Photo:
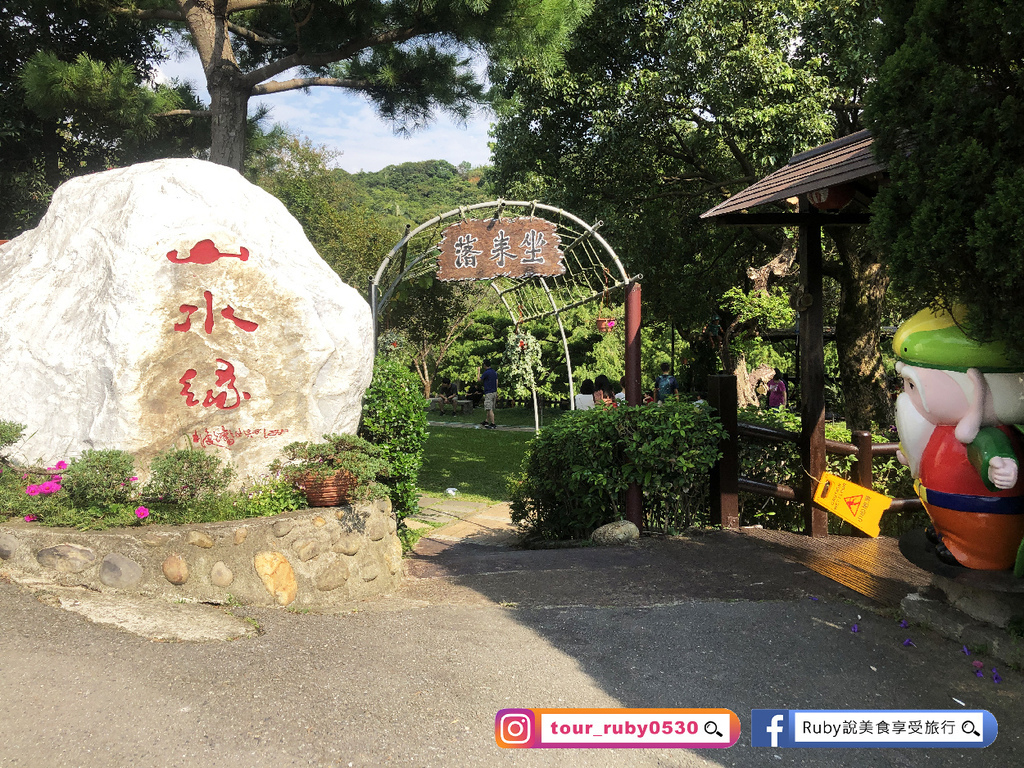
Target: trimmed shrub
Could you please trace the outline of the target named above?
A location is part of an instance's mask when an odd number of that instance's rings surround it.
[[[23,434],[26,427],[24,425],[9,421],[0,420],[0,450],[19,441]],[[0,452],[0,456],[3,456],[2,452]]]
[[[578,539],[588,537],[596,527],[625,517],[625,492],[630,482],[637,482],[643,490],[646,527],[672,532],[696,524],[707,524],[709,511],[706,504],[693,504],[694,499],[706,498],[709,470],[718,457],[718,444],[723,432],[720,424],[706,407],[683,401],[666,403],[664,407],[624,406],[571,412],[545,428],[529,445],[521,474],[509,483],[513,522],[536,536],[548,539]]]
[[[173,448],[154,457],[150,465],[151,476],[145,488],[146,498],[162,500],[166,503],[190,504],[201,498],[213,496],[224,491],[234,476],[234,469],[229,465],[224,467],[220,458],[200,450],[189,448],[181,449]]]
[[[139,498],[138,482],[135,478],[134,457],[125,451],[112,449],[96,450],[85,450],[81,457],[72,459],[69,466],[63,470],[61,483],[74,507],[85,509],[92,507],[102,508],[131,503]]]
[[[391,467],[391,477],[386,481],[396,517],[400,520],[418,510],[417,482],[427,436],[425,407],[426,403],[418,377],[391,356],[380,354],[375,360],[373,379],[364,396],[360,436],[377,446]]]

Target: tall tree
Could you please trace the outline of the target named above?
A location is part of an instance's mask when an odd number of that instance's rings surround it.
[[[781,0],[751,4],[737,0],[602,0],[574,36],[564,71],[554,76],[526,65],[513,68],[504,79],[495,146],[496,185],[509,196],[544,194],[588,217],[601,220],[631,272],[643,272],[645,301],[655,315],[698,337],[715,315],[727,288],[745,282],[747,267],[765,264],[785,249],[790,237],[781,230],[725,230],[700,222],[699,214],[778,167],[796,152],[831,138],[835,121],[829,110],[837,94],[817,71],[818,63],[801,63],[794,54],[799,42],[799,3]]]
[[[339,87],[363,93],[374,103],[380,114],[404,131],[424,124],[439,109],[464,120],[483,91],[468,54],[482,51],[496,59],[529,53],[550,59],[564,38],[590,6],[592,0],[341,0],[314,2],[307,0],[159,0],[143,3],[102,1],[110,12],[185,33],[201,59],[211,100],[211,160],[242,170],[247,107],[250,97],[313,87]],[[287,73],[295,75],[287,79],[273,79]]]
[[[861,96],[871,73],[867,42],[872,30],[874,0],[778,0],[750,3],[739,0],[602,0],[574,36],[565,71],[554,77],[525,66],[515,67],[502,81],[505,102],[500,106],[495,149],[497,184],[507,196],[546,196],[599,220],[632,271],[644,273],[644,297],[652,312],[688,331],[691,342],[698,347],[708,326],[729,329],[745,324],[724,295],[731,286],[746,285],[748,270],[772,263],[792,246],[793,233],[780,230],[722,230],[699,220],[700,213],[783,165],[793,154],[860,128]],[[848,300],[839,307],[843,388],[868,394],[849,398],[858,424],[883,419],[882,366],[877,346],[865,340],[878,329],[868,309],[878,309],[887,281],[875,253],[840,235],[830,272],[840,283]],[[739,368],[743,360],[718,343],[724,366]],[[770,277],[775,282],[793,279],[785,268]]]
[[[1000,339],[1024,360],[1024,335],[1020,334],[1021,300],[1024,290],[1024,99],[1024,16],[1015,4],[996,0],[929,0],[925,2],[884,1],[882,5],[883,32],[879,54],[883,60],[875,86],[869,92],[868,117],[879,155],[887,161],[891,181],[874,203],[876,214],[871,230],[887,250],[894,280],[924,304],[936,300],[944,304],[966,304],[968,331],[980,339]]]

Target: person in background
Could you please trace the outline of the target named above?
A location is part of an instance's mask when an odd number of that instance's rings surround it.
[[[625,391],[625,377],[621,377],[619,381],[619,391],[615,395],[615,400],[624,403],[626,398]]]
[[[768,384],[768,407],[771,409],[784,409],[787,404],[787,387],[785,382],[779,369],[775,369],[774,375],[772,379]]]
[[[456,413],[457,409],[458,389],[456,384],[452,382],[449,377],[442,378],[442,385],[439,393],[441,400],[439,407],[439,413],[444,416],[445,407],[449,405],[451,406],[453,417]]]
[[[662,405],[669,396],[678,397],[678,386],[676,378],[669,373],[670,369],[670,364],[666,362],[661,364],[661,375],[657,377],[655,384],[657,405]]]
[[[586,379],[582,384],[579,392],[574,399],[576,410],[588,410],[593,408],[595,403],[593,394],[594,392],[594,382],[590,379]]]
[[[603,403],[610,405],[614,405],[614,390],[609,378],[602,374],[597,377],[594,382],[594,399],[595,405]]]
[[[497,391],[497,375],[495,370],[491,366],[490,361],[485,359],[483,362],[484,369],[479,378],[483,388],[484,400],[485,418],[481,425],[485,428],[493,429],[496,428],[494,410],[496,405]]]

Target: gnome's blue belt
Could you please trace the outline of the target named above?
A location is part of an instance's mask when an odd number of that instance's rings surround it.
[[[1024,514],[1024,497],[1010,497],[980,496],[960,494],[954,494],[928,489],[918,483],[915,488],[923,503],[959,512],[1008,515],[1017,515]]]

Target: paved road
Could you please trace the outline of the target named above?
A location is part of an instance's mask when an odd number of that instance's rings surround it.
[[[281,610],[229,609],[258,623],[260,635],[221,643],[166,643],[89,622],[10,584],[0,583],[0,765],[7,766],[572,766],[1004,766],[1020,764],[1022,675],[1001,667],[1002,684],[979,678],[961,648],[919,627],[900,628],[897,616],[876,614],[857,604],[855,594],[739,535],[722,532],[686,539],[646,539],[637,547],[516,552],[501,546],[501,509],[459,512],[478,534],[471,540],[443,528],[422,543],[408,563],[409,581],[401,592],[337,614],[302,614]],[[494,713],[506,707],[726,707],[738,713],[744,731],[737,746],[727,750],[500,750],[494,743]],[[1001,725],[998,741],[987,750],[776,750],[750,747],[749,721],[751,708],[959,708],[957,701],[994,712]]]

